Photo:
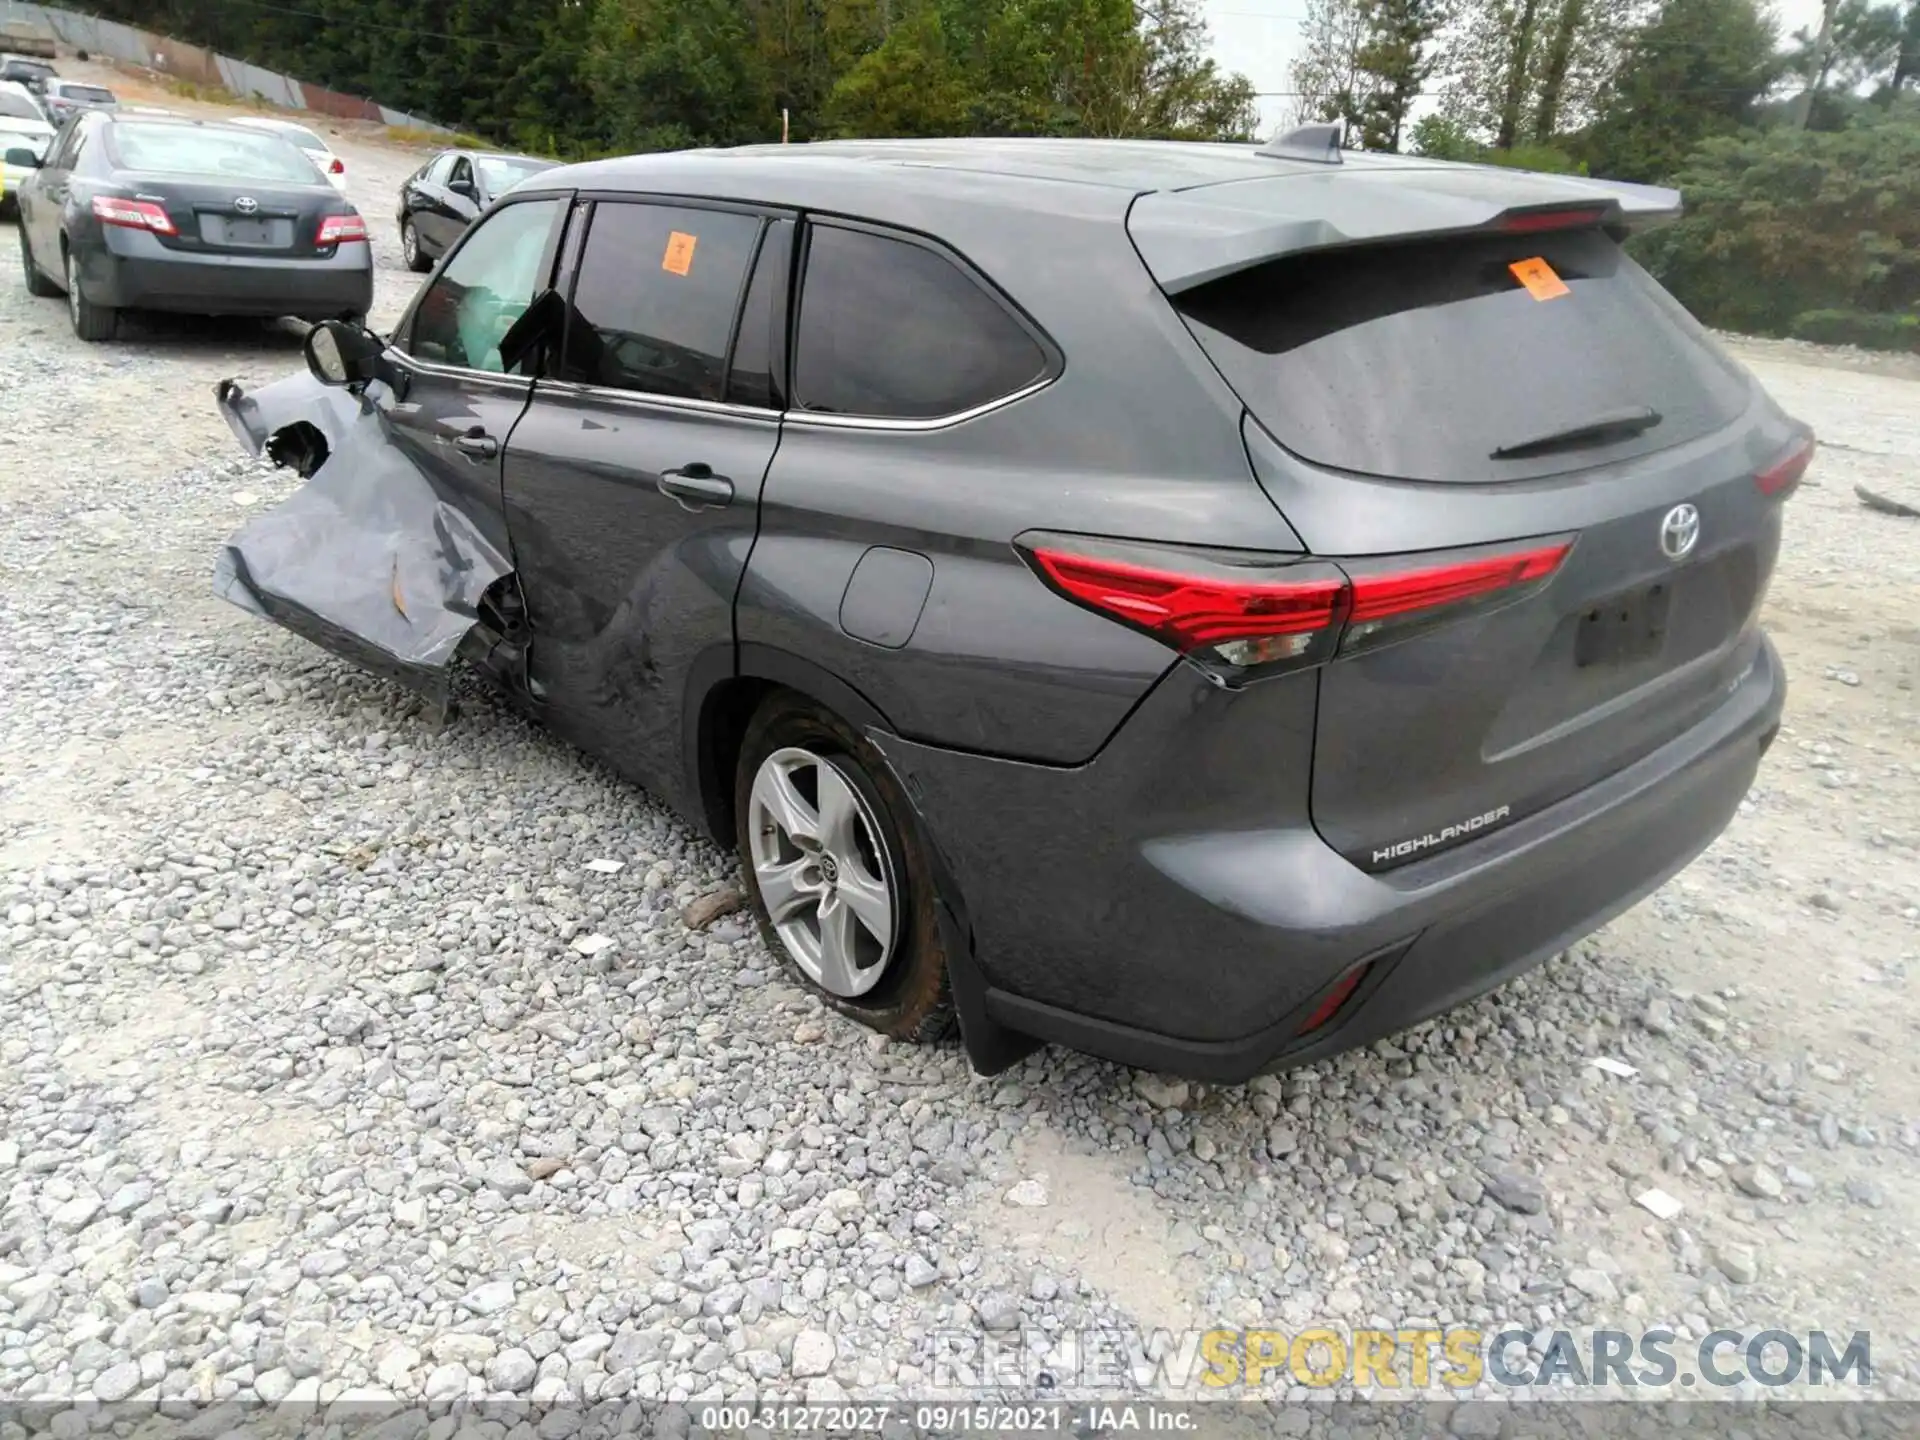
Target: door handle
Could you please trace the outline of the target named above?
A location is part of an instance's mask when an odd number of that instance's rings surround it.
[[[468,456],[478,459],[490,459],[497,455],[499,448],[498,441],[477,426],[454,439],[454,446]]]
[[[696,462],[682,467],[661,472],[657,481],[658,490],[689,509],[728,505],[734,497],[734,486],[728,477],[715,475],[708,464]]]

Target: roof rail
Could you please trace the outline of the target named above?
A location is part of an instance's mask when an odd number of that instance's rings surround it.
[[[1337,122],[1302,125],[1276,137],[1258,150],[1259,154],[1272,157],[1328,164],[1343,164],[1342,152],[1343,126]]]

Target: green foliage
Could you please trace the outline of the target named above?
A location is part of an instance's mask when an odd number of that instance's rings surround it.
[[[1834,309],[1807,312],[1794,318],[1787,329],[1790,337],[1824,344],[1852,345],[1867,349],[1920,351],[1920,313],[1890,314]]]
[[[1437,113],[1429,113],[1416,122],[1410,132],[1409,148],[1412,153],[1435,159],[1454,161],[1477,161],[1485,149],[1472,136],[1463,122]]]
[[[1461,123],[1438,114],[1429,114],[1416,123],[1411,132],[1411,145],[1415,153],[1432,158],[1477,163],[1538,172],[1584,175],[1588,169],[1583,161],[1564,150],[1550,145],[1523,144],[1504,150],[1481,144],[1473,139]]]
[[[1873,335],[1911,338],[1911,319],[1920,308],[1920,122],[1901,114],[1832,134],[1786,128],[1710,140],[1677,176],[1688,209],[1681,219],[1637,238],[1632,247],[1651,272],[1706,322],[1724,328],[1775,335],[1793,334],[1799,326],[1856,325],[1856,344]],[[1871,321],[1834,320],[1833,312],[1882,318]]]
[[[1580,148],[1593,173],[1608,177],[1655,183],[1672,175],[1705,138],[1735,132],[1751,120],[1755,104],[1779,75],[1773,21],[1755,0],[1665,0],[1652,19],[1629,36],[1621,64],[1600,95],[1600,118],[1585,134]]]
[[[1081,134],[1220,139],[1250,136],[1256,119],[1251,83],[1212,61],[1198,0],[436,0],[301,0],[298,5],[235,4],[230,0],[96,0],[103,13],[515,146],[562,155],[778,140],[784,109],[795,141],[832,135]]]
[[[1505,150],[1489,149],[1477,157],[1482,163],[1522,170],[1562,174],[1587,175],[1588,168],[1585,162],[1563,149],[1547,144],[1522,143]]]
[[[1433,41],[1445,18],[1444,0],[1360,0],[1367,35],[1356,56],[1356,66],[1370,78],[1369,93],[1359,110],[1362,145],[1369,150],[1399,151],[1409,113],[1434,67]]]

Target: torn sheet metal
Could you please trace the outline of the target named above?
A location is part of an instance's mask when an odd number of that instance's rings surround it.
[[[396,445],[373,394],[361,396],[301,373],[248,394],[230,379],[217,388],[218,405],[247,450],[306,474],[306,483],[285,501],[249,522],[224,545],[215,563],[215,593],[375,673],[394,680],[445,709],[452,660],[478,617],[479,602],[489,586],[512,569],[511,561]]]

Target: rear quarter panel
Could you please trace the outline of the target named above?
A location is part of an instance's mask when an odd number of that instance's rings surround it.
[[[789,417],[763,496],[759,535],[739,600],[738,639],[809,658],[854,685],[899,733],[923,742],[1058,764],[1085,761],[1177,659],[1163,644],[1062,601],[1034,578],[1012,542],[1033,529],[1286,551],[1299,549],[1297,538],[1253,481],[1238,426],[1240,405],[1209,367],[1155,288],[1125,234],[1120,204],[1103,216],[929,202],[917,222],[988,276],[1054,340],[1065,360],[1056,380],[1036,394],[957,425],[923,430],[829,426]],[[887,629],[885,644],[856,638],[842,626],[843,602],[856,564],[876,545],[927,557],[933,573],[919,614]]]

